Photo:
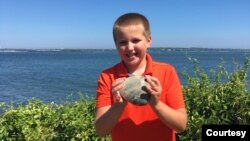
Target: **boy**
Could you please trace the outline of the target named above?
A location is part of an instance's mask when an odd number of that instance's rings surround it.
[[[175,132],[181,132],[185,130],[187,121],[187,117],[185,107],[182,91],[178,76],[175,70],[171,65],[153,61],[147,50],[152,45],[152,40],[149,23],[146,17],[137,13],[127,13],[118,18],[114,24],[113,29],[113,34],[115,45],[121,59],[121,62],[110,68],[103,71],[98,80],[96,106],[96,115],[95,124],[97,135],[104,136],[110,133],[113,141],[175,141]],[[147,105],[139,106],[134,105],[124,100],[120,94],[124,80],[130,75],[138,75],[145,76],[148,84],[146,87],[148,92],[152,95]]]

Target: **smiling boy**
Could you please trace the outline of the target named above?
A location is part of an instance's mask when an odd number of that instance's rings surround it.
[[[152,40],[149,23],[146,17],[138,13],[128,13],[119,17],[114,24],[113,29],[113,34],[115,45],[121,59],[121,62],[103,71],[98,80],[96,100],[96,115],[95,124],[97,135],[104,136],[110,134],[113,141],[160,141],[162,140],[175,141],[175,132],[181,132],[185,130],[187,121],[186,111],[180,82],[174,67],[169,64],[160,62],[153,61],[147,50],[152,45]],[[140,107],[126,101],[120,94],[125,79],[131,75],[137,75],[144,76],[146,79],[148,84],[146,87],[151,96],[148,104]]]

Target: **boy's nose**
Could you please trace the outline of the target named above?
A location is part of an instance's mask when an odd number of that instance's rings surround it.
[[[134,44],[130,42],[128,42],[127,47],[128,50],[134,50]]]

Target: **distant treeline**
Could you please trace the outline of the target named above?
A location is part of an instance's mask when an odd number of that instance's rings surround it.
[[[58,52],[56,51],[71,52],[79,52],[84,51],[84,52],[89,50],[90,51],[96,50],[97,51],[106,51],[115,50],[115,48],[98,48],[100,49],[94,48],[83,48],[77,49],[71,48],[73,49],[66,48],[42,49],[17,49],[13,48],[13,49],[4,48],[0,48],[0,53],[3,52],[43,52],[41,51],[48,52],[53,51]],[[152,47],[148,49],[150,50],[154,50],[171,51],[239,51],[250,52],[250,49],[232,48],[212,48],[194,47]]]

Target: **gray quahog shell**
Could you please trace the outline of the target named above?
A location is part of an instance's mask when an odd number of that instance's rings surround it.
[[[129,76],[124,82],[123,88],[121,92],[121,96],[122,95],[124,99],[133,104],[136,105],[140,106],[145,105],[147,104],[150,98],[150,94],[148,94],[146,90],[146,86],[147,82],[145,81],[145,77],[141,76],[137,76],[133,75],[134,76]]]

